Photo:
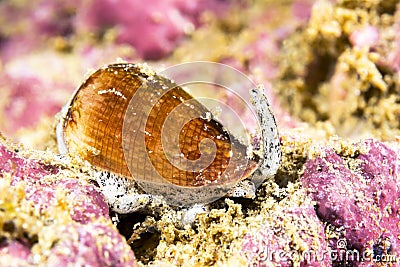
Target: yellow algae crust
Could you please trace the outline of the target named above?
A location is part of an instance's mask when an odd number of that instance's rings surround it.
[[[280,59],[280,72],[274,83],[274,89],[284,106],[288,108],[293,116],[314,125],[319,122],[326,121],[333,125],[338,135],[356,138],[373,136],[387,140],[393,140],[400,132],[399,78],[395,71],[384,66],[383,62],[387,62],[387,56],[394,43],[393,26],[396,19],[395,13],[397,6],[397,1],[369,0],[361,1],[343,0],[335,2],[324,0],[318,0],[313,7],[310,21],[284,41]],[[379,36],[373,49],[368,46],[353,46],[350,41],[352,33],[366,28],[371,27],[379,31]]]

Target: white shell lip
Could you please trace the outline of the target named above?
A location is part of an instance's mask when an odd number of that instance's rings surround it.
[[[72,104],[72,102],[79,91],[81,87],[78,87],[73,93],[70,98],[67,102],[62,108],[59,114],[58,122],[56,126],[56,139],[59,153],[62,154],[68,154],[69,150],[65,139],[64,132],[64,126],[66,122],[67,118],[67,114]]]
[[[58,150],[60,154],[68,154],[69,150],[67,144],[65,140],[64,131],[64,125],[66,122],[67,118],[67,114],[72,104],[72,102],[79,91],[81,86],[79,86],[72,94],[70,98],[67,102],[62,108],[59,114],[58,122],[56,126],[56,138]],[[88,72],[85,76],[83,83],[85,83],[88,78],[96,71],[94,70]],[[103,68],[107,68],[107,65],[104,65]]]
[[[56,127],[56,138],[57,142],[58,150],[60,154],[68,154],[69,151],[65,141],[64,132],[63,127],[64,129],[64,125],[66,118],[67,113],[70,107],[70,102],[69,100],[67,104],[63,106],[62,111],[61,109],[59,120]]]

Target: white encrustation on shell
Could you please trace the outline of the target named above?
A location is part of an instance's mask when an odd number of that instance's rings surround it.
[[[261,133],[261,142],[262,148],[261,163],[258,169],[253,174],[251,179],[256,188],[265,180],[273,178],[277,171],[280,165],[281,159],[280,141],[275,118],[271,109],[264,91],[264,87],[261,85],[250,90],[251,103],[255,110],[260,123]]]

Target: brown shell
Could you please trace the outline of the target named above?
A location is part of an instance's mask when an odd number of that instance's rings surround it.
[[[164,153],[161,138],[161,130],[168,116],[176,106],[187,100],[194,99],[191,95],[168,79],[158,75],[139,64],[114,64],[98,70],[89,77],[80,87],[75,94],[65,115],[63,126],[64,142],[70,153],[76,153],[96,167],[124,176],[131,177],[130,167],[141,173],[146,174],[146,166],[142,163],[143,155],[132,153],[124,153],[122,142],[125,113],[128,109],[132,98],[141,86],[147,86],[145,92],[140,96],[143,102],[134,107],[136,115],[140,117],[142,107],[151,105],[151,110],[146,120],[145,131],[150,134],[145,136],[145,142],[147,153],[154,167],[163,178],[175,185],[191,187],[209,184],[222,184],[228,182],[220,177],[224,173],[232,157],[247,159],[246,151],[247,147],[232,138],[219,122],[201,117],[191,120],[183,128],[179,135],[179,146],[182,156],[193,161],[201,157],[199,146],[200,142],[205,138],[213,140],[216,146],[216,157],[209,166],[201,171],[194,171],[182,170],[171,164]],[[229,181],[236,181],[249,176],[257,168],[257,159],[251,159],[242,166],[237,166],[238,172],[233,172],[228,175]],[[188,114],[194,110],[205,114],[208,110],[196,100],[182,115]],[[154,103],[152,99],[155,93],[162,91],[165,86],[173,87]],[[130,146],[135,147],[135,129],[130,129],[131,134],[127,141]],[[239,153],[232,155],[232,143],[239,148]],[[126,121],[134,121],[134,118]]]

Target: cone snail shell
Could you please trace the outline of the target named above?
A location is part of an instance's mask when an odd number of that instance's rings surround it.
[[[98,70],[88,77],[78,89],[63,110],[62,118],[57,128],[57,138],[60,152],[76,154],[100,170],[110,172],[118,176],[133,178],[148,193],[153,192],[173,201],[177,205],[212,201],[226,192],[232,184],[250,176],[258,168],[260,159],[257,155],[247,155],[248,148],[231,135],[219,122],[206,116],[210,111],[183,89],[170,80],[157,74],[146,65],[138,64],[112,64]],[[204,149],[204,140],[212,140],[212,149]],[[179,112],[173,112],[177,107],[181,108]],[[174,134],[175,139],[167,139]],[[168,123],[169,129],[164,128]],[[191,165],[187,163],[196,162]]]

